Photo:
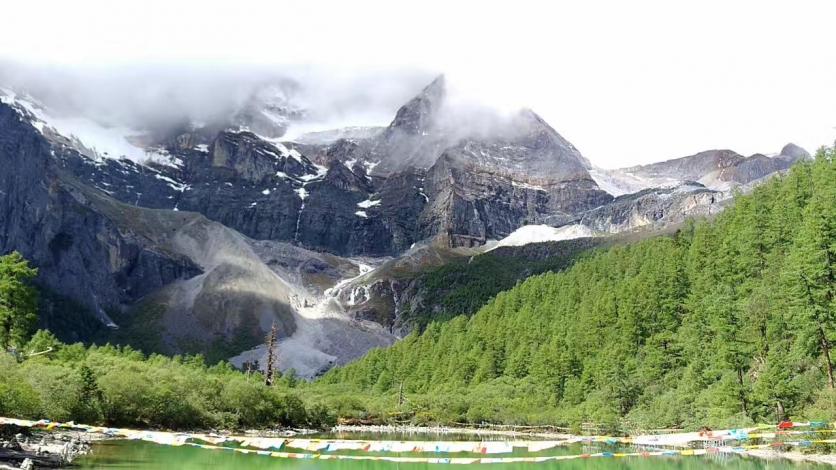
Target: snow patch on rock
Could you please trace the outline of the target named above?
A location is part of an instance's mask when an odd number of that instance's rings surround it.
[[[594,167],[588,170],[590,175],[599,188],[616,197],[622,195],[635,193],[646,189],[655,188],[672,188],[681,185],[684,181],[680,179],[661,177],[647,177],[639,176],[629,171],[621,169],[615,169],[613,170]]]
[[[148,151],[133,143],[132,140],[142,135],[142,131],[116,126],[108,126],[84,117],[55,116],[42,104],[27,95],[20,95],[10,90],[0,90],[2,94],[2,102],[16,107],[26,112],[32,125],[40,132],[45,134],[49,131],[62,136],[75,143],[79,151],[94,159],[101,160],[105,158],[113,159],[126,158],[138,163],[145,163],[149,161],[154,161],[158,163],[167,163],[169,159],[168,155],[153,151]]]
[[[528,189],[540,191],[546,191],[546,189],[540,186],[522,182],[515,181],[511,180],[512,186],[524,189]]]
[[[593,167],[587,171],[600,189],[616,197],[625,194],[634,193],[653,186],[652,180],[639,177],[622,170],[609,170]]]
[[[357,203],[357,206],[363,209],[366,209],[380,205],[381,201],[382,200],[374,200],[368,199]]]

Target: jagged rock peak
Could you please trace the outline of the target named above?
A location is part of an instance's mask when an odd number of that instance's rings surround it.
[[[791,157],[795,159],[799,159],[810,158],[810,153],[803,148],[793,143],[787,143],[781,150],[780,155]]]
[[[436,114],[442,105],[446,94],[446,87],[444,75],[439,75],[416,96],[399,109],[395,117],[389,127],[390,130],[397,129],[409,134],[419,134],[425,131],[432,126]]]
[[[266,82],[254,89],[252,93],[231,118],[229,125],[253,131],[257,134],[273,138],[282,137],[288,129],[292,121],[302,119],[306,114],[306,110],[294,102],[294,95],[300,90],[300,84],[288,79],[284,79],[276,81]]]

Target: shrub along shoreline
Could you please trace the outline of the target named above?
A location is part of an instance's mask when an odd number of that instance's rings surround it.
[[[55,421],[65,421],[123,427],[175,429],[179,430],[202,429],[299,428],[327,428],[335,423],[335,418],[321,405],[303,403],[294,387],[297,381],[288,376],[280,379],[273,386],[267,387],[261,374],[248,375],[236,370],[225,361],[209,367],[200,356],[167,357],[159,355],[146,356],[130,347],[63,345],[47,332],[40,330],[22,350],[27,351],[43,351],[53,348],[51,353],[18,361],[10,354],[0,354],[0,416],[35,419],[46,418]]]

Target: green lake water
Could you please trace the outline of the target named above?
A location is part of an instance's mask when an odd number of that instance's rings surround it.
[[[95,444],[93,453],[77,461],[78,468],[89,469],[135,469],[140,470],[163,469],[269,469],[308,470],[314,469],[335,470],[390,470],[394,469],[413,470],[455,468],[474,468],[470,466],[431,464],[399,463],[377,461],[327,461],[282,459],[266,456],[239,453],[230,451],[202,449],[190,446],[174,447],[138,441],[107,441]],[[731,455],[719,456],[656,457],[598,458],[538,463],[484,464],[477,467],[487,470],[540,469],[665,470],[716,469],[739,470],[824,470],[832,467],[812,464],[798,464],[780,460],[768,461]],[[564,448],[550,454],[578,454],[591,451],[578,445]],[[495,456],[508,456],[513,454],[503,454]]]

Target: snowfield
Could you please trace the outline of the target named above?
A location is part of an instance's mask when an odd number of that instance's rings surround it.
[[[588,170],[590,175],[600,189],[616,197],[621,195],[634,193],[649,188],[668,185],[675,185],[679,181],[666,181],[664,182],[641,177],[623,170],[611,170],[594,167]]]
[[[19,95],[12,91],[5,89],[0,89],[0,98],[3,102],[26,110],[31,117],[31,124],[42,134],[48,130],[65,137],[69,140],[75,142],[81,152],[90,157],[99,160],[106,158],[115,159],[126,158],[138,163],[153,161],[161,163],[166,163],[170,156],[145,149],[132,143],[132,139],[141,137],[144,132],[123,127],[108,126],[84,117],[62,117],[53,115],[50,111],[37,101],[27,95]]]
[[[504,246],[521,246],[534,243],[565,240],[598,236],[599,234],[588,227],[580,224],[575,224],[556,228],[546,225],[529,225],[523,226],[513,232],[508,236],[504,238],[491,247],[488,251]]]
[[[379,200],[374,200],[368,199],[357,203],[357,206],[363,209],[366,209],[380,205],[381,201]]]

